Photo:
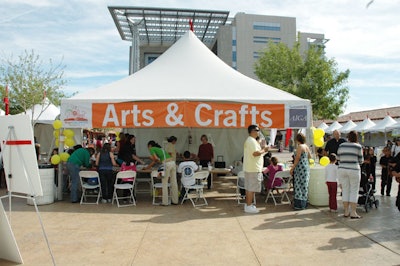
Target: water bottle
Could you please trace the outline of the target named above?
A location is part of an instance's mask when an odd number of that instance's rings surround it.
[[[211,162],[208,162],[208,170],[211,171],[212,169],[212,167]]]

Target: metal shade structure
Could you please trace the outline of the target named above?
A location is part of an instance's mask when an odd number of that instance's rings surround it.
[[[192,9],[160,8],[142,7],[110,6],[108,7],[122,40],[133,41],[135,38],[135,26],[137,26],[137,33],[139,37],[140,44],[170,45],[176,42],[180,37],[186,33],[189,28],[189,22],[192,21],[195,35],[205,44],[210,48],[214,41],[215,36],[219,27],[225,24],[229,15],[229,11],[202,10]]]

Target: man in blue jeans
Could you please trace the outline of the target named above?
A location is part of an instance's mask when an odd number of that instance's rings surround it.
[[[79,202],[79,188],[80,176],[79,178],[80,167],[83,166],[87,168],[91,167],[90,159],[91,157],[95,152],[96,151],[92,148],[80,148],[76,150],[75,150],[68,159],[67,163],[67,167],[71,180],[71,192],[70,196],[71,200],[72,203],[76,203]]]

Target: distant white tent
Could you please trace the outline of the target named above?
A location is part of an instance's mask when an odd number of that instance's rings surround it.
[[[341,129],[343,126],[339,123],[336,121],[334,121],[326,130],[325,128],[325,132],[328,134],[332,134],[333,132],[333,131]]]
[[[341,129],[341,133],[347,133],[354,129],[357,125],[356,123],[355,123],[351,120],[349,120]]]
[[[396,123],[390,126],[386,127],[386,131],[391,131],[395,129],[400,129],[400,122],[396,122]]]
[[[370,128],[376,125],[374,122],[373,122],[368,118],[367,118],[362,121],[362,122],[352,129],[350,130],[354,130],[358,132],[368,132]]]
[[[1,108],[0,110],[0,115],[5,115],[5,110],[4,112]]]
[[[51,103],[47,98],[46,98],[42,104],[37,104],[31,109],[26,110],[25,114],[26,113],[34,123],[39,123],[52,124],[57,117],[60,113],[60,108]]]
[[[326,130],[329,126],[324,122],[323,122],[316,128],[323,129],[325,132]]]
[[[386,132],[388,127],[392,126],[398,122],[388,115],[384,117],[384,119],[380,121],[374,126],[368,129],[368,132]]]

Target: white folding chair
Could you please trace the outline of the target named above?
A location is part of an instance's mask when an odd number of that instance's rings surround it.
[[[129,170],[127,171],[122,171],[117,173],[115,182],[112,203],[113,205],[114,201],[115,199],[118,207],[136,206],[136,202],[134,196],[134,190],[136,175],[136,171]],[[126,191],[126,189],[129,193],[129,195],[125,196],[118,196],[118,190],[122,190],[122,192]],[[128,203],[124,204],[120,204],[120,200],[128,200]]]
[[[236,197],[238,204],[244,204],[246,203],[241,201],[241,200],[245,200],[245,196],[243,197],[240,190],[245,190],[245,180],[244,171],[239,171],[237,175],[237,180],[236,193]],[[253,204],[256,205],[256,197],[253,197]]]
[[[148,173],[139,173],[139,175],[136,179],[135,177],[135,195],[138,193],[151,193],[152,189],[152,182],[151,177],[149,177],[148,178]],[[143,188],[141,185],[139,188],[139,183],[144,183],[150,187],[147,188]],[[147,176],[143,176],[146,175],[147,175]]]
[[[162,203],[162,183],[161,178],[163,178],[158,175],[160,174],[159,172],[155,170],[156,171],[152,171],[151,176],[152,193],[153,199],[152,204],[155,205],[161,205]],[[168,183],[168,204],[172,203],[171,202],[171,185],[172,184]],[[159,199],[158,201],[156,200]]]
[[[290,189],[291,187],[292,177],[290,173],[290,171],[281,171],[276,173],[272,182],[272,186],[269,190],[265,201],[266,204],[270,196],[272,198],[275,205],[279,205],[278,204],[276,200],[277,198],[281,200],[279,204],[291,204],[291,201],[287,193]],[[274,185],[276,179],[281,179],[282,182],[281,185]],[[278,190],[282,190],[282,193],[278,196],[279,192]],[[274,191],[278,192],[276,193],[278,194],[274,194]],[[283,201],[286,199],[288,201]]]
[[[82,194],[80,202],[80,204],[98,204],[99,200],[101,196],[101,184],[98,172],[96,171],[80,171],[79,173],[82,190]],[[88,202],[87,199],[90,198],[96,198],[96,202]]]
[[[195,174],[187,175],[182,174],[181,183],[185,190],[185,193],[182,199],[181,204],[182,205],[185,200],[189,199],[192,203],[193,207],[205,206],[209,205],[205,197],[203,192],[204,186],[204,181],[207,180],[209,173],[208,171],[200,171],[198,172],[193,173]],[[196,194],[195,197],[191,197],[190,194],[191,196],[190,190],[194,190]],[[202,204],[196,204],[196,202],[200,199],[204,200]]]

